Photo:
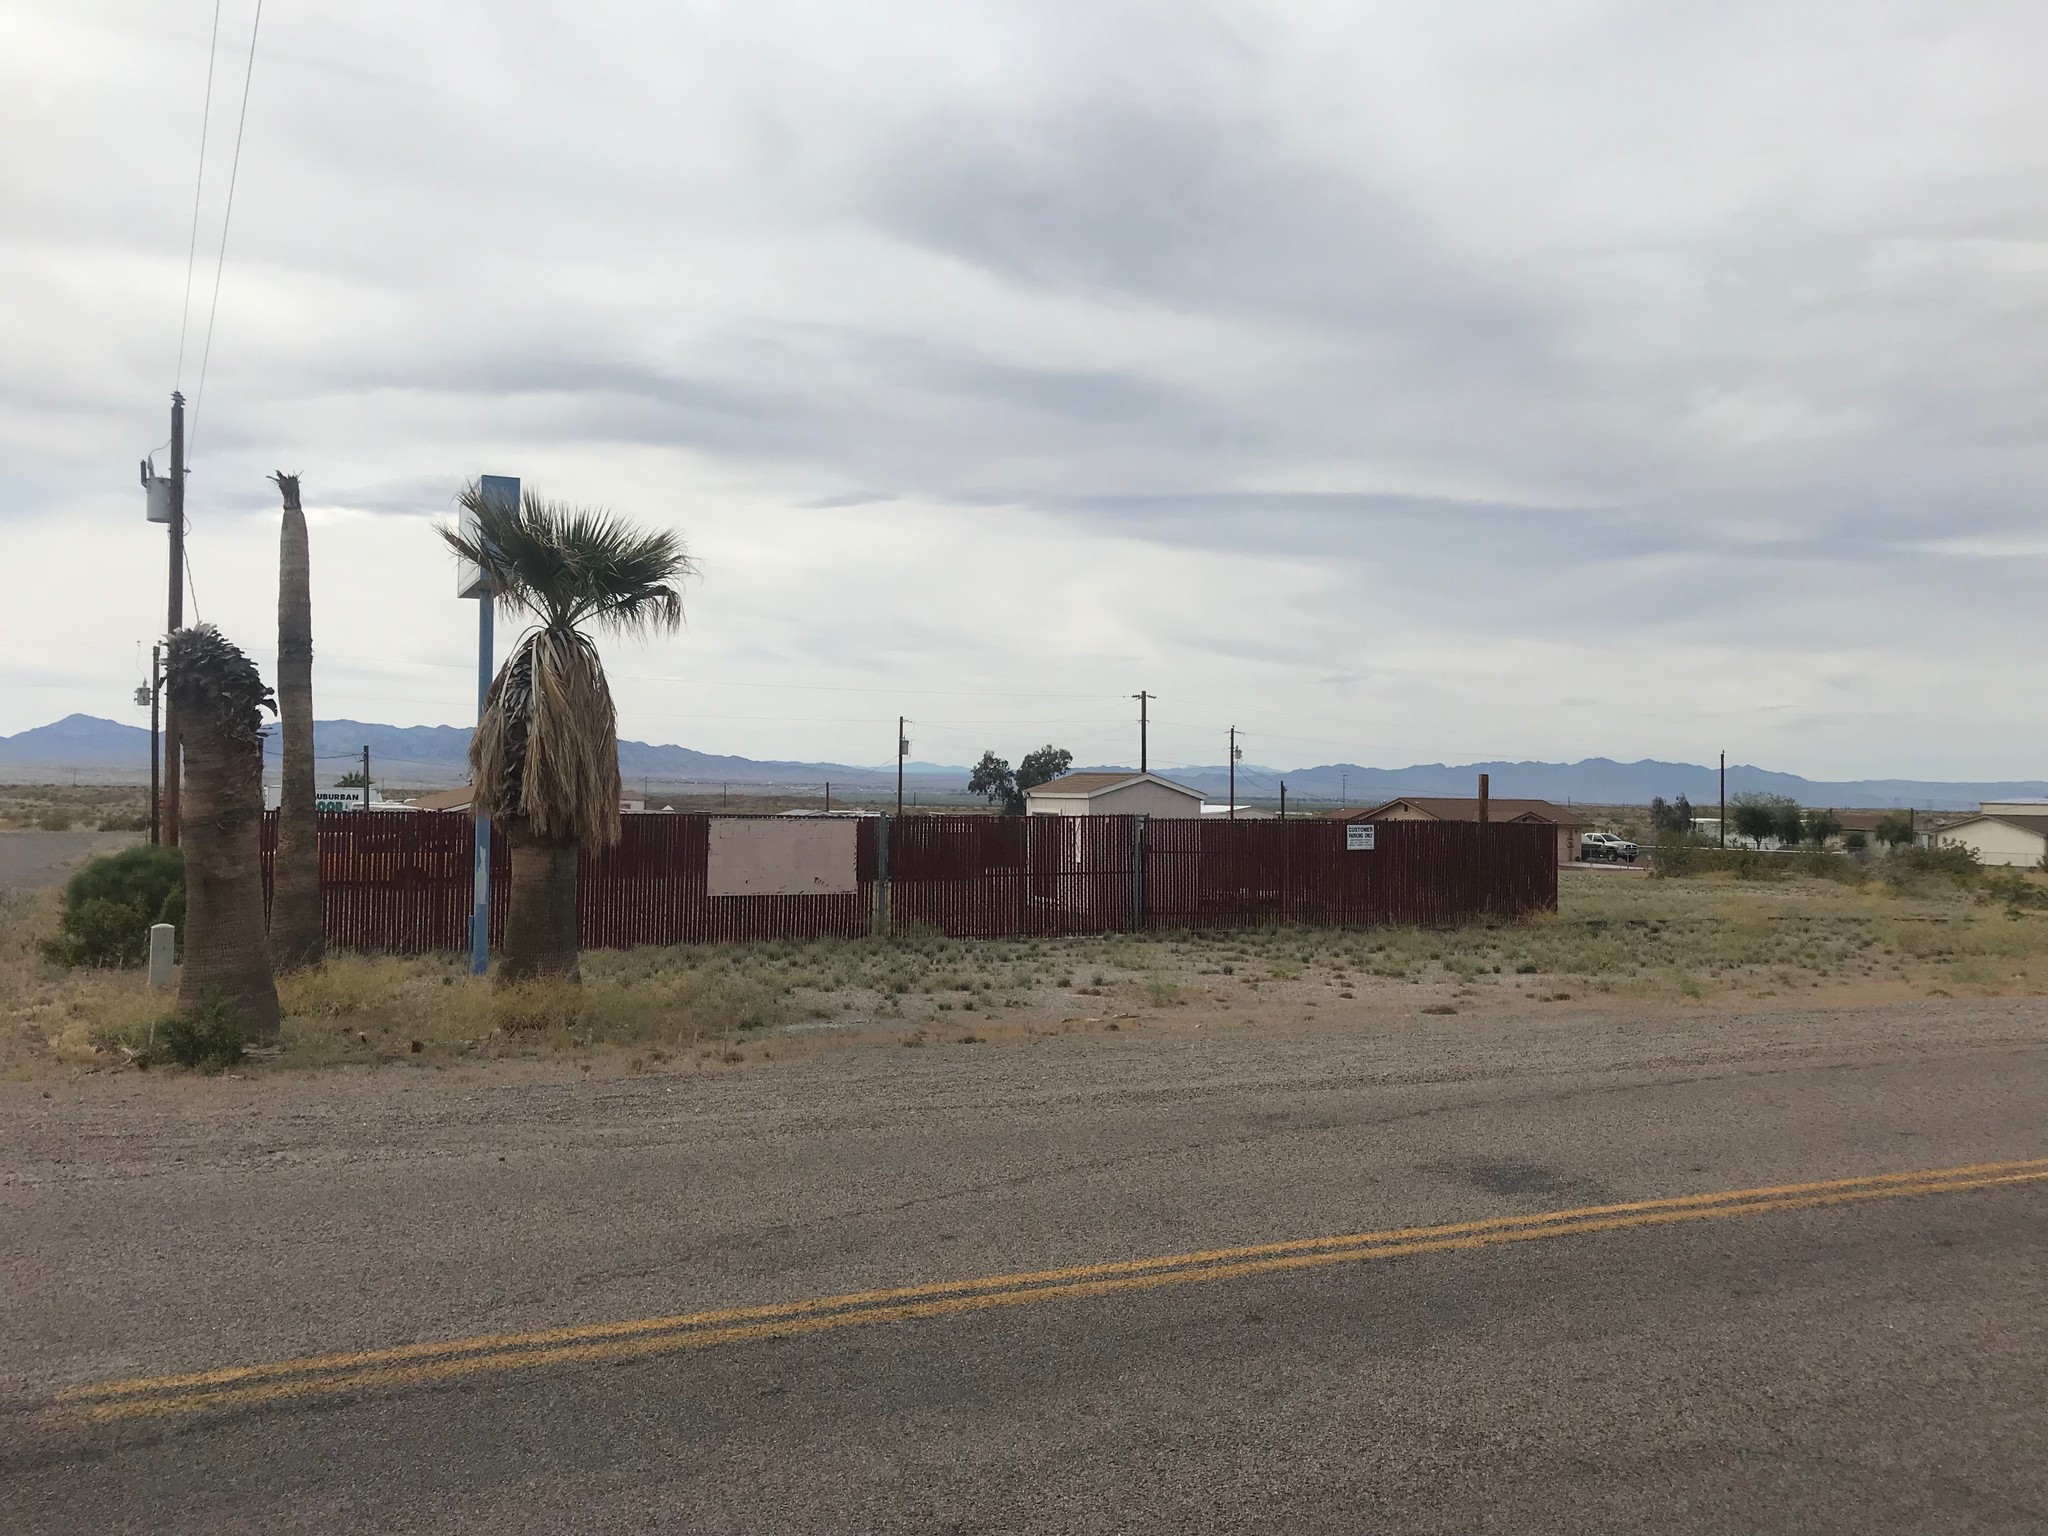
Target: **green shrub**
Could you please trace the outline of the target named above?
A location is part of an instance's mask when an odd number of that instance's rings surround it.
[[[1974,849],[1958,844],[1943,844],[1933,847],[1903,846],[1894,848],[1884,861],[1884,878],[1889,884],[1902,885],[1926,878],[1946,879],[1961,884],[1975,884],[1982,872],[1980,860]]]
[[[1794,855],[1789,861],[1798,873],[1812,877],[1830,879],[1847,885],[1862,885],[1867,878],[1867,871],[1857,861],[1845,854],[1831,852],[1817,846]]]
[[[52,808],[43,812],[37,817],[36,825],[40,830],[59,832],[69,831],[72,823],[72,814],[61,808]]]
[[[66,902],[75,905],[96,896],[139,908],[155,916],[173,890],[183,893],[184,867],[181,850],[174,848],[144,845],[89,860],[72,877],[66,888]]]
[[[132,907],[100,897],[94,897],[75,907],[67,907],[61,916],[62,931],[43,945],[45,956],[63,965],[105,968],[137,967],[146,960],[150,919]]]
[[[218,992],[208,992],[196,1017],[170,1016],[156,1024],[149,1054],[152,1060],[159,1056],[176,1064],[213,1074],[244,1061],[248,1034],[239,1016]]]
[[[184,867],[180,850],[146,845],[90,860],[73,875],[65,890],[57,935],[42,945],[46,957],[62,965],[116,968],[141,965],[147,957],[149,927],[157,921],[167,921],[182,930],[184,911]]]
[[[2017,869],[2002,868],[1986,872],[1983,878],[1983,900],[2003,902],[2009,910],[2018,911],[2048,906],[2048,889],[2034,884],[2026,879]]]

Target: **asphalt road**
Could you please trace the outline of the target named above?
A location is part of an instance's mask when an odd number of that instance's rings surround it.
[[[709,1077],[507,1081],[399,1071],[291,1084],[98,1079],[55,1090],[0,1088],[0,1305],[0,1531],[2018,1531],[2048,1530],[2048,1171],[2048,1154],[2048,1010],[2039,1001],[1954,1002],[1851,1013],[1435,1020],[1396,1030],[1134,1031],[1021,1046],[874,1050]],[[325,1362],[178,1382],[165,1377],[312,1357]],[[1682,1204],[1672,1198],[1769,1188],[1777,1193]],[[1875,1176],[1960,1168],[1934,1185]],[[1266,1247],[1367,1232],[1352,1244]]]

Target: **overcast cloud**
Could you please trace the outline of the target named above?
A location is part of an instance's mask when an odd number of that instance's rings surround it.
[[[658,3],[271,4],[266,7],[189,499],[195,604],[269,667],[275,638],[275,468],[301,472],[313,523],[318,713],[453,724],[473,713],[473,617],[430,530],[466,477],[491,471],[684,531],[704,565],[682,637],[610,650],[624,735],[754,756],[885,762],[899,710],[928,760],[1061,741],[1089,761],[1134,757],[1131,692],[1153,690],[1159,762],[1219,762],[1233,721],[1263,763],[1589,756],[1748,760],[1816,776],[2040,777],[2048,723],[2030,704],[2048,571],[2047,11],[2037,4],[1552,4]],[[144,524],[133,462],[168,433],[211,4],[17,0],[0,15],[0,524],[10,595],[0,607],[0,733],[81,711],[120,718],[162,611],[162,531]],[[185,385],[194,394],[252,0],[226,0]]]

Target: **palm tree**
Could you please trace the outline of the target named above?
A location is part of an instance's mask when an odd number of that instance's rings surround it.
[[[535,619],[497,673],[469,751],[474,809],[503,827],[511,849],[512,881],[498,977],[501,984],[541,975],[578,979],[578,857],[582,846],[609,847],[618,841],[620,794],[615,709],[591,629],[625,635],[675,631],[683,620],[679,582],[696,570],[677,533],[637,531],[608,513],[549,501],[529,489],[518,506],[487,498],[474,482],[462,492],[463,525],[438,529],[453,552],[479,566],[500,606]]]
[[[275,1041],[279,1031],[279,1006],[266,943],[260,857],[262,802],[262,709],[276,706],[251,661],[210,624],[172,631],[167,640],[166,690],[181,718],[186,778],[183,845],[186,875],[184,956],[176,1007],[181,1016],[199,1018],[210,996],[218,996],[239,1019],[250,1040]]]
[[[297,476],[280,472],[272,477],[282,496],[278,622],[278,699],[282,728],[282,779],[270,925],[271,950],[278,964],[287,967],[318,965],[324,952],[313,734],[312,671],[308,538]]]

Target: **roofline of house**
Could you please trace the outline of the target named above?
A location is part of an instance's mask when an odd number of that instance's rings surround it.
[[[1057,780],[1033,787],[1026,791],[1027,798],[1034,796],[1069,799],[1087,799],[1119,790],[1140,782],[1153,783],[1199,800],[1206,798],[1203,792],[1148,772],[1134,772],[1127,776],[1093,789],[1083,790],[1060,790],[1055,787]]]

